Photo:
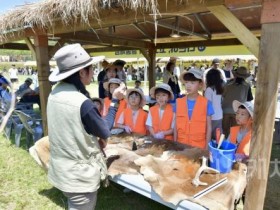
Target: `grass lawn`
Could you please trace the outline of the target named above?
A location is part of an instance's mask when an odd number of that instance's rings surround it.
[[[15,147],[13,143],[1,136],[0,139],[0,210],[10,210],[14,209],[21,210],[56,210],[65,209],[66,205],[66,200],[61,192],[50,185],[47,180],[47,176],[43,170],[38,166],[25,149],[24,145],[20,148]],[[164,210],[168,208],[160,204],[138,194],[133,192],[127,193],[123,193],[123,187],[112,183],[108,188],[101,188],[98,193],[97,210],[123,210],[127,209],[144,210]]]

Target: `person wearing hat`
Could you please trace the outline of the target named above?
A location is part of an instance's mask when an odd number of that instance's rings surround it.
[[[230,133],[228,139],[231,142],[237,145],[236,155],[236,159],[239,160],[243,160],[249,157],[250,144],[252,132],[253,114],[253,112],[254,106],[252,102],[246,102],[242,103],[236,100],[234,100],[232,104],[234,110],[236,114],[236,118],[237,126],[234,126],[230,128]]]
[[[163,83],[151,88],[150,93],[151,97],[156,99],[156,104],[149,109],[148,117],[146,123],[150,133],[153,137],[157,139],[161,139],[174,140],[173,137],[175,118],[175,114],[174,114],[172,105],[167,102],[174,99],[174,96],[170,86],[167,84]]]
[[[49,79],[52,82],[58,82],[48,97],[47,109],[48,125],[48,131],[50,142],[50,158],[48,174],[48,179],[51,184],[63,192],[68,201],[68,209],[94,209],[96,204],[97,192],[100,186],[100,181],[105,180],[107,175],[107,171],[106,162],[101,151],[106,145],[106,140],[110,135],[110,130],[114,122],[114,117],[117,110],[116,105],[119,97],[123,97],[124,91],[124,84],[114,91],[112,101],[114,104],[110,107],[108,117],[104,120],[95,107],[89,96],[85,86],[90,84],[93,74],[93,69],[92,64],[97,62],[97,59],[90,57],[88,53],[82,48],[80,44],[71,44],[61,48],[55,53],[54,58],[56,60],[58,68],[50,74]]]
[[[221,76],[222,79],[225,84],[227,81],[227,77],[226,79],[225,72],[221,69],[219,68],[220,62],[221,61],[217,58],[214,58],[212,62],[212,63],[211,67],[205,70],[203,74],[203,80],[205,84],[206,85],[206,76],[208,72],[212,69],[218,70],[220,72]],[[203,88],[205,89],[206,86]]]
[[[198,147],[203,149],[207,149],[208,143],[211,138],[211,117],[214,113],[213,107],[211,102],[204,97],[200,95],[198,91],[203,88],[203,72],[194,68],[182,73],[180,77],[181,81],[184,85],[186,90],[186,96],[182,98],[178,98],[176,101],[176,118],[175,131],[174,135],[178,142],[189,145],[194,147]]]
[[[249,101],[253,100],[253,97],[250,84],[246,82],[246,78],[250,75],[249,74],[246,67],[241,66],[234,71],[233,72],[235,78],[224,86],[222,105],[223,113],[223,122],[222,120],[223,131],[226,137],[228,136],[230,131],[230,127],[236,125],[235,112],[233,109],[232,104],[234,100],[237,100],[243,102]]]
[[[32,79],[31,78],[27,78],[23,84],[19,86],[18,90],[15,92],[16,96],[21,98],[22,97],[26,94],[30,93],[34,92],[33,91],[30,87],[32,83]]]
[[[126,83],[126,74],[123,68],[125,67],[123,66],[127,63],[123,60],[119,60],[119,59],[115,61],[112,63],[116,66],[117,70],[117,73],[118,77],[122,82]]]
[[[147,117],[147,112],[143,110],[143,106],[146,104],[145,97],[143,93],[143,92],[138,89],[132,88],[134,89],[128,89],[126,94],[126,100],[128,104],[127,108],[122,112],[116,124],[116,128],[117,127],[124,129],[126,133],[134,133],[142,135],[146,135],[147,133],[146,125],[145,125]]]
[[[103,83],[105,78],[106,72],[106,68],[108,65],[109,64],[108,61],[104,60],[103,60],[101,64],[103,69],[99,72],[97,79],[98,81],[98,86],[99,84],[98,88],[99,98],[104,99],[106,97],[104,87],[103,88]]]
[[[116,78],[111,78],[109,81],[104,83],[103,85],[105,90],[107,91],[108,95],[105,99],[104,97],[104,105],[103,114],[102,114],[104,117],[108,115],[109,107],[111,106],[112,102],[112,96],[114,91],[119,87],[122,82],[120,79]],[[123,98],[119,101],[118,110],[115,117],[115,122],[116,124],[118,120],[120,116],[120,115],[127,106],[127,104],[126,102]]]

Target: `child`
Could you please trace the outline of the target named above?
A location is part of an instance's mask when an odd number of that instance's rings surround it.
[[[207,87],[204,94],[205,98],[212,102],[213,107],[215,114],[212,115],[212,122],[211,120],[212,126],[212,139],[216,139],[216,129],[220,129],[220,130],[222,134],[222,126],[223,112],[221,104],[222,104],[222,92],[223,94],[222,78],[220,72],[215,69],[211,69],[206,75],[206,81]]]
[[[173,135],[174,123],[175,115],[173,111],[172,105],[167,103],[170,100],[174,100],[174,96],[170,86],[167,84],[161,84],[157,86],[152,88],[151,87],[150,93],[151,97],[156,99],[156,105],[155,105],[150,108],[146,124],[148,127],[150,133],[154,138],[158,139],[162,139],[173,140]]]
[[[126,99],[129,105],[122,113],[119,118],[117,122],[116,127],[122,128],[125,129],[126,133],[137,133],[142,135],[146,135],[147,133],[146,125],[145,125],[147,117],[147,112],[142,109],[146,102],[145,103],[145,98],[143,94],[140,90],[136,89],[128,89],[127,91],[127,95]]]
[[[112,95],[115,89],[119,87],[122,82],[119,79],[115,78],[111,78],[109,81],[104,83],[103,85],[105,90],[108,91],[108,95],[109,96],[105,97],[104,102],[103,114],[101,115],[106,116],[108,113],[110,105],[111,106],[115,106],[115,103],[112,102]],[[119,101],[118,110],[115,116],[115,124],[118,120],[120,115],[123,111],[126,108],[127,104],[125,100],[122,99]]]
[[[252,132],[253,112],[253,103],[251,102],[246,102],[242,103],[234,99],[233,104],[233,108],[236,113],[236,121],[238,125],[239,126],[234,126],[230,128],[230,134],[228,138],[228,140],[235,144],[237,144],[236,157],[237,160],[243,160],[249,157],[249,153],[251,136]]]
[[[211,116],[214,112],[212,105],[209,101],[198,93],[199,90],[203,88],[203,84],[202,79],[203,79],[203,75],[202,71],[193,68],[188,71],[181,74],[180,78],[186,89],[186,96],[182,98],[178,98],[176,101],[176,119],[175,128],[174,139],[181,143],[200,148],[204,149],[208,149],[208,142],[211,138]]]
[[[103,106],[103,100],[100,98],[95,97],[91,99],[94,104],[96,107],[99,113],[102,115],[103,111],[104,104]]]
[[[141,84],[141,81],[140,80],[136,80],[135,83],[135,89],[137,89],[141,91],[143,94],[143,91],[141,87],[140,88]]]

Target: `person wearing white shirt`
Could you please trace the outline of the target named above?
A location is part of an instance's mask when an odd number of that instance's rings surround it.
[[[219,68],[220,60],[218,58],[214,58],[216,59],[213,59],[212,64],[212,66],[204,71],[203,74],[203,80],[206,86],[206,76],[208,72],[212,69],[218,70],[220,72],[221,76],[222,79],[225,84],[227,81],[225,74],[223,70]]]
[[[19,81],[18,80],[18,75],[17,77],[18,71],[15,67],[15,65],[12,65],[12,66],[9,70],[10,79],[12,83]]]

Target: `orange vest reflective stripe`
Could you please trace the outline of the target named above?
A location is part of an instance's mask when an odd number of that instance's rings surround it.
[[[241,141],[237,148],[236,154],[243,154],[247,156],[249,156],[250,144],[252,130],[248,131]],[[240,129],[240,126],[234,126],[230,128],[230,141],[235,144],[237,144],[237,139],[238,133]]]
[[[125,125],[129,126],[132,130],[132,132],[140,134],[145,135],[147,134],[146,123],[147,118],[148,114],[142,108],[140,109],[139,110],[137,118],[135,124],[133,122],[132,110],[130,108],[126,108],[124,111],[124,125]]]
[[[115,116],[115,122],[116,124],[121,114],[127,106],[127,105],[126,101],[122,99],[121,101],[120,99],[118,110]],[[104,100],[104,104],[103,115],[101,116],[105,117],[108,113],[111,101],[109,98],[110,97],[106,97]]]
[[[176,122],[177,136],[178,142],[189,145],[194,146],[192,147],[206,148],[206,137],[207,115],[207,103],[208,103],[207,99],[199,95],[196,100],[194,108],[192,112],[192,116],[190,121],[188,114],[187,96],[186,96],[182,98],[178,98],[176,101],[177,105],[176,112]]]
[[[165,131],[170,130],[172,126],[173,116],[173,109],[171,104],[167,104],[164,110],[163,115],[161,120],[159,114],[159,109],[160,109],[159,105],[154,105],[154,106],[150,108],[150,113],[152,117],[152,127],[154,131],[154,133],[157,133],[161,131]],[[167,135],[163,138],[170,140],[173,140],[173,135]]]

